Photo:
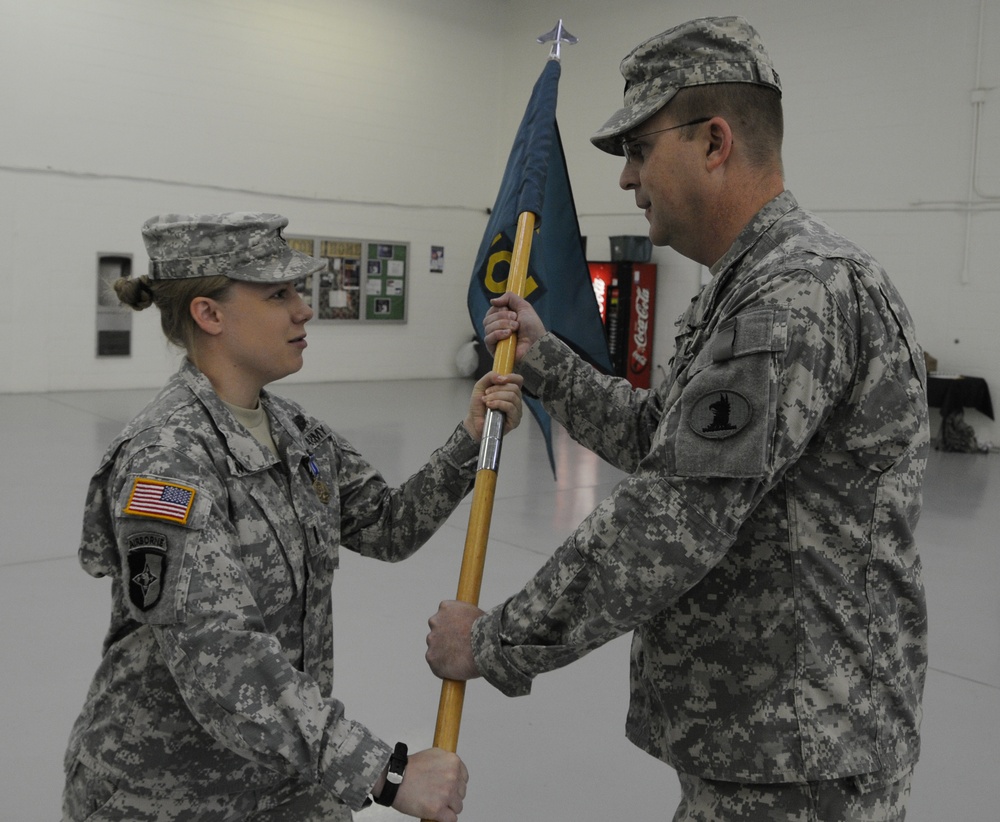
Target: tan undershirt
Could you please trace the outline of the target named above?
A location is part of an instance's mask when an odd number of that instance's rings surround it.
[[[258,442],[269,450],[275,457],[279,456],[276,445],[272,437],[268,417],[262,405],[258,402],[256,408],[248,409],[223,401],[224,405],[231,411],[236,418],[251,434]]]

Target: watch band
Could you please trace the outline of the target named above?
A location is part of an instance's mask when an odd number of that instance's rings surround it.
[[[389,761],[385,782],[379,796],[373,799],[377,804],[389,807],[393,804],[399,787],[402,781],[408,760],[408,748],[405,743],[397,742]]]

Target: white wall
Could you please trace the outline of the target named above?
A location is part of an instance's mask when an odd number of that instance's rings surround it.
[[[159,385],[178,359],[164,344],[155,310],[136,315],[132,358],[95,357],[96,256],[100,252],[130,253],[140,274],[147,262],[139,231],[143,219],[163,211],[274,210],[290,217],[289,232],[410,242],[412,259],[407,325],[312,325],[305,380],[453,376],[456,349],[472,335],[464,299],[472,264],[496,190],[495,91],[502,57],[495,4],[428,0],[297,0],[40,0],[36,3],[0,0],[0,112],[0,245],[5,253],[6,298],[0,302],[0,391],[26,391]],[[428,273],[431,244],[446,247],[445,273]]]
[[[695,0],[577,0],[143,0],[0,0],[0,112],[0,246],[5,250],[5,299],[0,302],[0,390],[15,391],[157,385],[173,366],[152,311],[135,316],[134,355],[127,361],[98,361],[94,355],[93,279],[97,252],[131,252],[140,271],[145,261],[138,228],[144,218],[163,210],[270,209],[291,217],[290,232],[382,238],[412,243],[409,321],[405,326],[314,326],[302,381],[453,375],[454,352],[469,335],[464,290],[516,124],[548,50],[533,41],[561,16],[580,44],[565,48],[558,115],[583,231],[593,259],[607,258],[607,236],[647,231],[631,197],[617,188],[619,161],[594,150],[587,139],[621,101],[620,58],[641,39],[693,16],[741,12],[759,29],[785,85],[787,185],[804,205],[865,246],[883,262],[907,299],[923,342],[946,372],[980,375],[1000,391],[994,329],[1000,298],[1000,52],[999,0],[837,0],[720,0],[709,9]],[[674,320],[698,286],[698,268],[667,249],[653,251],[661,270],[654,356],[662,367],[670,353]],[[429,274],[424,263],[432,243],[447,246],[445,274]],[[973,188],[974,88],[983,88],[976,174]],[[1000,439],[996,426],[974,411],[966,414],[983,439]]]
[[[757,27],[780,74],[784,90],[786,183],[801,204],[871,251],[885,266],[906,299],[925,348],[939,360],[939,371],[986,377],[1000,407],[1000,351],[995,330],[1000,324],[1000,55],[1000,0],[959,0],[944,5],[930,0],[747,0],[718,0],[709,7],[696,0],[627,0],[613,7],[601,2],[563,4],[518,0],[512,3],[511,56],[507,87],[514,96],[531,81],[539,47],[529,39],[561,15],[580,43],[564,50],[559,120],[582,228],[591,258],[607,257],[607,236],[645,233],[645,222],[631,195],[616,188],[621,160],[596,152],[588,138],[618,106],[624,86],[617,66],[624,55],[645,38],[685,20],[707,14],[743,14]],[[673,346],[673,322],[698,287],[698,268],[669,250],[653,249],[660,271],[654,360],[663,366]],[[979,141],[978,186],[987,197],[969,193],[974,111],[970,94],[975,87],[986,87]],[[965,412],[981,439],[1000,442],[1000,428],[977,411]],[[977,81],[977,46],[982,10],[984,48]]]

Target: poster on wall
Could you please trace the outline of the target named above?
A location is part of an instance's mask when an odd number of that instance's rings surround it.
[[[409,244],[396,242],[297,236],[286,236],[289,246],[295,250],[326,260],[327,268],[298,282],[297,288],[315,312],[314,321],[406,321],[406,302],[409,261]]]
[[[444,254],[445,250],[443,246],[432,245],[430,253],[429,271],[433,273],[442,273],[444,270]]]

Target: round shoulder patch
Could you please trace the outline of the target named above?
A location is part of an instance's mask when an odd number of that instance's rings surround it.
[[[690,415],[689,426],[699,436],[710,439],[723,439],[739,433],[750,421],[752,414],[752,408],[749,402],[743,395],[731,390],[715,390],[706,394],[696,401]]]

